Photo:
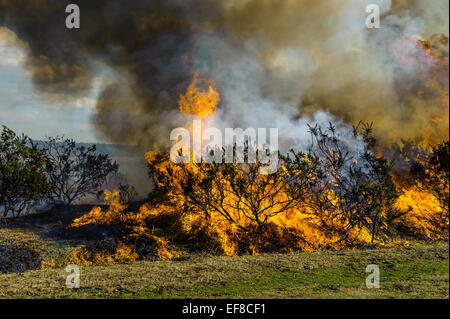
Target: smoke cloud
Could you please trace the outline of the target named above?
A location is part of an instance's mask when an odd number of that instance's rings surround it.
[[[448,0],[402,0],[398,1],[382,0],[298,0],[292,1],[262,0],[186,0],[122,1],[116,0],[76,1],[81,11],[81,29],[65,29],[65,6],[74,1],[58,0],[0,0],[0,25],[12,31],[27,47],[27,66],[30,70],[36,90],[43,93],[83,97],[93,88],[96,78],[103,75],[103,83],[98,96],[95,115],[92,119],[100,134],[113,142],[149,146],[157,143],[161,145],[169,143],[169,132],[175,127],[185,125],[185,120],[178,110],[177,100],[190,83],[194,71],[199,71],[203,78],[214,81],[221,97],[214,123],[220,127],[279,127],[280,135],[300,144],[307,135],[307,124],[311,121],[326,125],[329,120],[354,125],[361,120],[373,122],[379,138],[385,143],[407,138],[435,142],[448,138]],[[368,3],[379,3],[382,15],[380,29],[367,29],[365,22],[367,15],[365,8]],[[105,77],[104,69],[113,70]]]

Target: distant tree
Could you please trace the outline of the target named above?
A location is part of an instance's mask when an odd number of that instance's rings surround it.
[[[95,145],[88,147],[82,146],[78,146],[73,139],[65,139],[60,136],[55,137],[48,137],[44,144],[46,170],[50,187],[48,198],[49,202],[57,206],[65,205],[69,205],[74,201],[82,198],[88,195],[96,195],[100,187],[105,184],[110,176],[118,172],[118,164],[111,159],[108,154],[97,154]]]
[[[11,130],[4,126],[0,138],[0,210],[3,210],[3,217],[17,217],[22,213],[37,205],[47,192],[48,186],[44,169],[44,157],[42,153],[32,141],[25,135],[18,136]]]

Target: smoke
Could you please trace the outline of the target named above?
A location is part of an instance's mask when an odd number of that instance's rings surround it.
[[[73,1],[59,0],[0,0],[0,25],[12,30],[27,47],[27,67],[30,71],[37,91],[50,94],[62,94],[67,97],[85,96],[93,87],[96,79],[107,68],[112,70],[104,80],[98,96],[95,115],[92,120],[100,135],[114,142],[149,146],[155,143],[162,145],[169,143],[169,132],[175,127],[185,125],[185,120],[178,110],[177,100],[189,85],[194,71],[198,71],[206,79],[213,80],[222,98],[214,124],[220,127],[279,127],[280,136],[295,143],[304,143],[310,121],[325,125],[330,121],[355,124],[361,120],[373,122],[379,138],[385,142],[397,141],[402,138],[425,139],[436,141],[448,138],[448,89],[448,0],[404,0],[400,1],[378,0],[295,0],[290,1],[264,0],[188,1],[184,0],[124,1],[114,0],[76,1],[81,10],[81,29],[65,29],[65,6]],[[380,4],[382,16],[380,29],[367,29],[365,22],[367,15],[365,8],[368,3]],[[417,44],[418,39],[428,40],[432,53]]]

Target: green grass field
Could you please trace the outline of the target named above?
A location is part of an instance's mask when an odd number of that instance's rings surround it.
[[[0,298],[449,298],[449,251],[448,242],[433,243],[401,248],[382,248],[374,250],[330,251],[284,254],[272,254],[256,256],[228,257],[201,255],[191,255],[187,259],[175,261],[143,261],[81,267],[81,289],[67,289],[65,285],[66,271],[62,268],[32,270],[21,273],[0,274]],[[367,265],[372,263],[380,266],[380,289],[367,289],[365,282]]]

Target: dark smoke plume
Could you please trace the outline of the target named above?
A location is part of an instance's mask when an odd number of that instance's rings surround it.
[[[443,102],[448,95],[448,0],[405,0],[392,2],[388,0],[302,0],[290,1],[268,0],[127,0],[0,0],[0,25],[12,30],[26,45],[28,56],[26,65],[30,70],[36,90],[43,93],[58,94],[68,97],[84,96],[93,88],[96,77],[106,69],[112,70],[103,80],[93,121],[99,133],[114,142],[144,145],[169,143],[169,131],[176,126],[183,126],[186,122],[178,111],[177,99],[190,83],[193,71],[198,71],[206,78],[214,81],[222,97],[215,123],[219,126],[250,127],[278,127],[299,138],[306,134],[306,124],[309,119],[323,122],[336,118],[353,125],[360,120],[374,121],[380,138],[387,142],[404,138],[428,139],[433,141],[448,138],[448,103]],[[365,25],[367,3],[379,3],[382,10],[382,29],[367,29]],[[65,29],[65,6],[72,2],[77,3],[81,10],[81,29]],[[417,40],[428,40],[422,47]]]

